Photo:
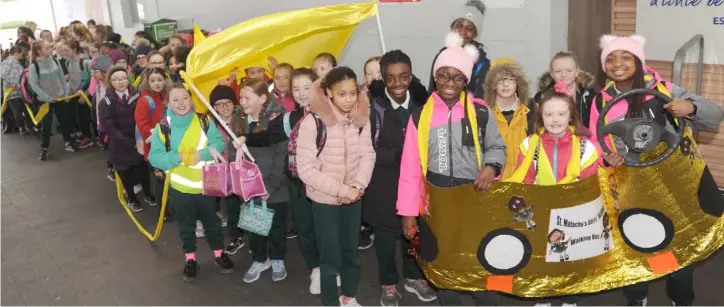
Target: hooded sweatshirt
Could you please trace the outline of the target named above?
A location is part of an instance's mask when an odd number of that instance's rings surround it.
[[[67,82],[66,82],[64,73],[58,61],[51,57],[45,58],[38,57],[29,67],[28,78],[29,83],[33,91],[37,96],[39,101],[44,102],[49,102],[53,99],[64,97],[68,95],[69,91]],[[39,65],[39,76],[36,72],[35,65]]]
[[[376,156],[372,143],[369,120],[370,105],[367,95],[358,95],[356,105],[346,116],[339,111],[326,96],[320,85],[320,80],[316,80],[310,99],[310,110],[319,116],[319,120],[326,126],[327,133],[325,146],[317,157],[317,126],[313,116],[305,116],[302,120],[296,141],[297,145],[297,169],[299,177],[306,186],[307,197],[318,203],[330,205],[342,205],[341,199],[354,187],[366,189],[371,178],[375,162]]]

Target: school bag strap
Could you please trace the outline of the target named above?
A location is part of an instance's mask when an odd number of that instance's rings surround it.
[[[164,144],[167,153],[171,151],[170,135],[171,131],[170,125],[166,117],[163,117],[159,123],[159,129],[160,133],[164,136]],[[195,113],[199,119],[203,132],[207,134],[209,127],[209,121],[208,117],[201,113]]]
[[[288,138],[290,137],[292,130],[290,122],[290,118],[291,112],[288,112],[284,114],[283,119],[283,126],[285,133]]]
[[[534,133],[535,116],[537,105],[537,104],[536,100],[532,99],[530,99],[528,105],[529,111],[526,117],[527,117],[527,130],[525,134],[530,135]]]

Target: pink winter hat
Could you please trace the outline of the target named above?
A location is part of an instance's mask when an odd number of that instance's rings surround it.
[[[461,71],[466,77],[468,81],[470,81],[474,65],[478,59],[479,55],[478,49],[472,45],[463,46],[463,39],[457,32],[449,32],[445,39],[445,45],[446,49],[441,52],[434,64],[433,69],[433,73],[436,74],[439,69],[445,67],[452,67]]]
[[[605,60],[608,55],[617,50],[623,50],[629,52],[639,58],[645,67],[645,56],[644,47],[646,40],[643,36],[635,35],[624,37],[612,35],[603,35],[600,39],[600,46],[602,50],[601,57],[601,61],[602,67],[605,67]]]

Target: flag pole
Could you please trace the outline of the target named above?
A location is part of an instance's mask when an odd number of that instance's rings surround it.
[[[386,49],[385,42],[383,34],[380,16],[380,5],[378,0],[374,0],[376,3],[377,8],[376,19],[378,32],[382,50],[382,54],[386,53]]]

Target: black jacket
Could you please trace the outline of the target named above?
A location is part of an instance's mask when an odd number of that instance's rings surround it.
[[[473,71],[470,82],[467,87],[467,91],[473,94],[473,96],[480,99],[484,99],[484,90],[483,86],[485,78],[492,64],[488,58],[483,44],[473,40],[471,44],[473,44],[478,48],[479,54],[478,59],[473,67]],[[436,90],[436,84],[434,78],[434,64],[441,52],[447,48],[442,48],[438,53],[433,60],[431,70],[428,89],[428,94],[430,94]]]
[[[401,232],[401,219],[396,213],[396,206],[398,190],[398,182],[400,174],[400,164],[405,136],[405,132],[409,119],[402,119],[398,112],[392,108],[392,103],[385,92],[385,84],[381,81],[374,81],[369,87],[371,105],[370,120],[372,140],[376,153],[376,161],[372,177],[363,199],[363,220],[374,228],[378,228]],[[412,114],[416,109],[420,109],[428,99],[427,91],[417,78],[413,77],[413,81],[409,87],[410,99],[408,112]]]
[[[99,103],[99,116],[103,127],[109,139],[110,157],[110,161],[117,170],[123,170],[129,167],[144,162],[144,157],[136,150],[135,123],[134,115],[137,101],[140,97],[138,91],[130,85],[128,87],[128,102],[124,102],[113,89],[109,88],[106,93],[105,99]]]

